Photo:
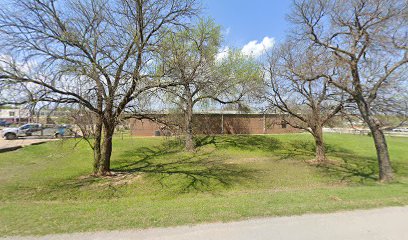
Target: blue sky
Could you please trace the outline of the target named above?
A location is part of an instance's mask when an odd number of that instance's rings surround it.
[[[289,25],[286,19],[286,15],[290,12],[291,0],[207,0],[203,0],[204,14],[213,18],[214,18],[217,23],[223,26],[226,46],[227,45],[240,48],[252,41],[256,40],[260,42],[266,37],[274,38],[278,42],[284,39]]]

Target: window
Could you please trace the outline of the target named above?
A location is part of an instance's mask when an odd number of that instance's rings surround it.
[[[30,127],[30,125],[24,125],[19,128],[22,130],[29,129]]]
[[[283,129],[287,128],[287,123],[284,121],[281,122],[281,126]]]
[[[15,112],[10,111],[9,114],[10,117],[14,117],[15,116]]]

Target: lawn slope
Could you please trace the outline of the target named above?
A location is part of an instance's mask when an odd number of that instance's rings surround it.
[[[168,226],[206,222],[239,220],[254,217],[292,215],[314,212],[323,212],[408,204],[408,138],[389,137],[390,152],[396,175],[395,183],[385,185],[377,183],[377,167],[374,148],[371,137],[363,136],[330,134],[326,136],[328,153],[331,163],[324,166],[310,166],[306,161],[313,158],[313,140],[306,134],[263,136],[222,136],[197,138],[198,149],[196,153],[185,153],[181,143],[177,139],[116,137],[114,143],[114,151],[112,165],[117,175],[111,178],[91,178],[92,152],[85,142],[77,142],[73,140],[53,142],[0,154],[0,236],[19,235],[38,235],[54,233]]]

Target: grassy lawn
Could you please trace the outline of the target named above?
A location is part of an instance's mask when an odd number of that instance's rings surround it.
[[[239,220],[253,217],[276,216],[355,209],[408,204],[408,138],[389,137],[389,144],[392,161],[396,174],[396,181],[390,185],[377,184],[377,166],[372,139],[366,136],[342,135],[325,135],[331,164],[321,167],[308,165],[306,161],[313,158],[313,142],[308,134],[290,134],[292,135],[203,137],[196,140],[200,146],[195,154],[183,153],[181,143],[174,139],[117,137],[114,142],[113,169],[121,173],[112,178],[97,179],[90,176],[92,161],[92,153],[85,142],[62,141],[27,147],[16,151],[0,154],[0,236],[19,235],[38,235],[54,233],[168,226],[206,222]]]

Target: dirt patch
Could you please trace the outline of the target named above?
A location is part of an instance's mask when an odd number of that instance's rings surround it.
[[[246,163],[255,163],[271,161],[271,158],[269,157],[256,157],[254,158],[245,158],[237,160],[233,160],[226,162],[229,164]]]
[[[109,176],[96,178],[92,175],[82,176],[78,178],[79,183],[80,182],[88,182],[92,183],[93,187],[97,188],[101,187],[112,186],[116,187],[117,186],[129,185],[137,181],[142,181],[143,177],[142,174],[126,173],[119,172],[115,172],[113,175]],[[101,182],[95,182],[93,181],[97,179],[102,180]]]

